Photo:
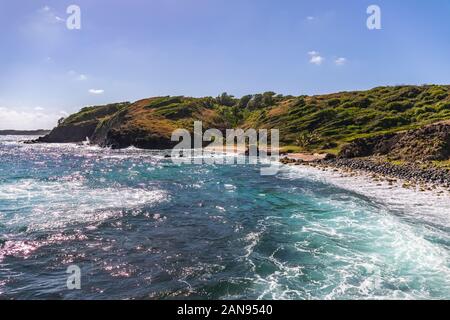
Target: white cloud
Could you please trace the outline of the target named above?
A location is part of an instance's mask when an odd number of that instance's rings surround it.
[[[323,57],[319,56],[313,56],[312,58],[311,56],[310,63],[318,65],[321,65],[323,63],[324,59]]]
[[[42,111],[45,109],[41,107],[36,107],[32,110],[37,111]]]
[[[61,114],[44,113],[42,110],[18,110],[2,107],[4,108],[0,108],[0,129],[11,129],[24,130],[47,129],[51,129],[56,126],[58,118],[61,118]]]
[[[319,65],[321,65],[325,59],[316,51],[311,51],[307,53],[310,57],[310,61],[308,61],[312,64]]]
[[[343,57],[339,57],[341,58],[337,58],[335,61],[335,63],[337,66],[341,66],[347,63],[347,59]]]
[[[305,18],[307,19],[305,20],[311,21],[315,20],[315,17],[311,16],[309,16]]]
[[[97,95],[103,94],[104,92],[104,90],[102,89],[91,89],[90,88],[89,93]]]

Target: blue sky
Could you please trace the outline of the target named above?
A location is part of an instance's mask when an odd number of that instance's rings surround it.
[[[79,110],[82,106],[121,101],[132,101],[146,97],[164,95],[215,96],[225,91],[238,96],[270,90],[280,93],[298,95],[362,89],[383,85],[435,83],[450,84],[450,1],[446,0],[343,0],[339,1],[265,0],[61,0],[20,0],[12,1],[0,0],[0,26],[1,34],[0,67],[0,129],[13,128],[21,129],[52,128],[60,117]],[[76,3],[81,9],[81,30],[66,29],[66,7]],[[366,8],[374,3],[381,8],[382,30],[368,30]]]

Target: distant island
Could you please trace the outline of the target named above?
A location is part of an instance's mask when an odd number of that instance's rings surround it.
[[[15,135],[34,136],[44,136],[50,133],[52,131],[50,130],[39,129],[37,130],[0,130],[0,136],[9,135]]]

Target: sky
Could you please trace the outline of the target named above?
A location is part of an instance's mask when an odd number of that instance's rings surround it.
[[[216,96],[223,91],[237,96],[268,91],[292,95],[317,94],[353,90],[361,90],[383,85],[414,84],[450,84],[450,0],[425,1],[421,0],[314,0],[94,0],[0,0],[0,129],[25,129],[52,128],[60,118],[77,111],[85,106],[124,101],[132,101],[153,96],[177,95],[196,96]],[[369,30],[366,22],[369,17],[366,9],[371,5],[377,5],[381,11],[381,29]],[[72,15],[66,11],[71,4],[80,7],[80,29],[68,29],[67,20]]]

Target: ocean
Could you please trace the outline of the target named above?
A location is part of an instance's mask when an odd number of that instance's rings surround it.
[[[318,299],[450,299],[450,201],[448,193],[420,192],[381,182],[374,182],[363,176],[355,177],[309,167],[283,167],[275,176],[260,176],[260,165],[176,165],[164,156],[169,152],[133,149],[113,150],[74,144],[48,144],[26,145],[19,141],[30,137],[2,136],[0,140],[0,299]],[[80,290],[69,290],[67,267],[77,265],[81,269]]]

